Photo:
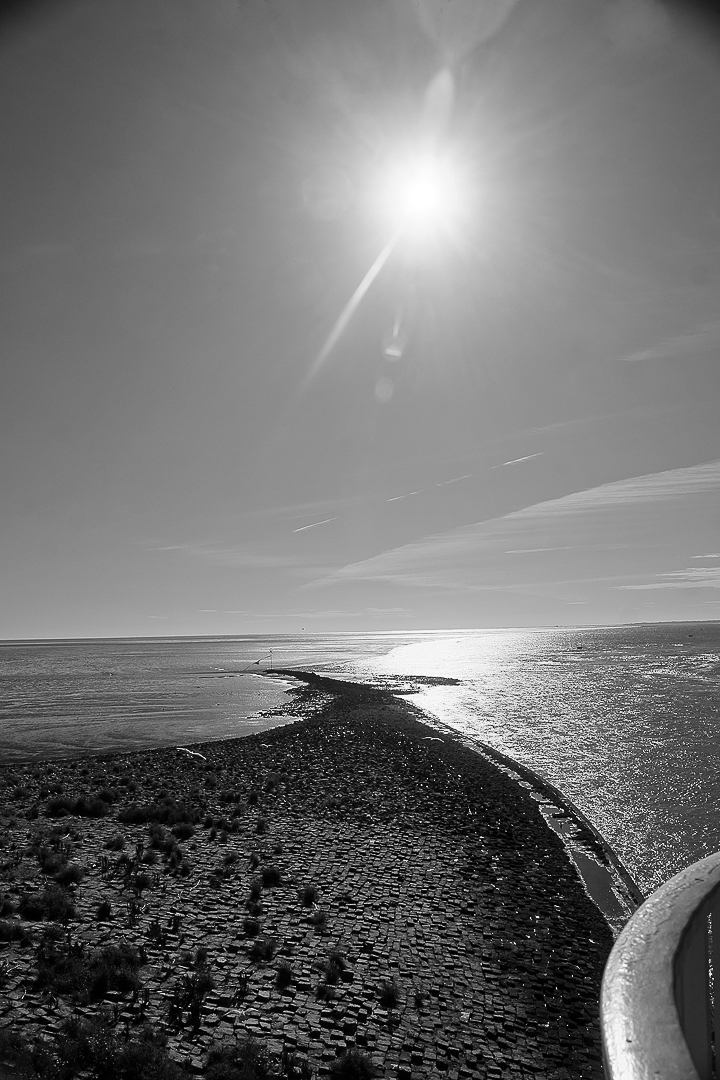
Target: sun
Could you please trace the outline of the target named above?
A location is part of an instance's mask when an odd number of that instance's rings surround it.
[[[399,234],[416,239],[427,237],[448,226],[457,218],[461,203],[460,178],[450,162],[434,153],[426,152],[407,155],[390,165],[380,185],[380,199],[385,211]]]

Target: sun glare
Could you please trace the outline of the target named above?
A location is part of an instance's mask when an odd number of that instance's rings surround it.
[[[395,227],[400,233],[414,237],[423,237],[452,222],[458,212],[460,200],[458,178],[450,164],[432,153],[418,155],[410,155],[401,162],[395,164],[389,169],[381,191],[381,199]]]

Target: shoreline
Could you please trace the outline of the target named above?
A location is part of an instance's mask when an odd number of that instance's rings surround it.
[[[586,893],[558,835],[550,829],[534,796],[482,755],[417,717],[415,708],[387,691],[312,677],[296,695],[300,720],[245,737],[110,755],[4,765],[0,773],[7,796],[0,810],[4,836],[1,888],[13,910],[3,920],[27,930],[35,947],[49,924],[20,918],[23,894],[36,892],[49,881],[27,839],[58,830],[83,878],[67,888],[78,915],[66,925],[83,955],[119,939],[144,952],[141,999],[111,988],[99,1003],[73,1001],[72,994],[49,994],[36,984],[33,949],[11,941],[0,944],[0,963],[6,966],[6,1006],[0,1014],[0,1029],[19,1024],[26,1039],[53,1032],[74,1009],[89,1017],[107,1008],[129,1030],[145,1020],[164,1030],[171,1056],[202,1075],[211,1043],[249,1032],[263,1039],[273,1056],[288,1048],[322,1077],[340,1052],[356,1045],[387,1076],[591,1078],[602,1076],[597,1005],[603,964],[613,942],[609,927]],[[170,1014],[179,982],[197,969],[199,950],[205,953],[214,986],[203,999],[198,1029]],[[47,817],[54,800],[88,800],[103,782],[111,798],[102,817]],[[171,836],[169,820],[156,822],[172,805],[189,807],[197,818],[169,851],[153,847],[153,828]],[[253,957],[254,942],[274,941],[272,956]],[[343,957],[344,969],[328,982],[332,951]],[[136,850],[135,880],[118,866]],[[381,1003],[382,987],[395,986],[397,1000]],[[138,821],[137,807],[151,806],[156,817]],[[316,890],[310,908],[299,901],[301,890]],[[105,846],[122,830],[125,850]],[[109,902],[113,918],[100,920],[96,909]],[[247,907],[244,899],[256,891],[260,910]],[[278,986],[283,963],[291,982]],[[149,880],[136,890],[138,870]]]
[[[280,669],[278,673],[287,675],[298,681],[332,692],[333,685],[337,683],[341,690],[360,686],[401,697],[405,706],[421,722],[444,733],[471,751],[486,757],[503,770],[517,783],[528,788],[538,800],[546,822],[561,838],[589,895],[617,936],[638,906],[644,902],[645,896],[610,844],[580,809],[562,791],[531,768],[480,740],[464,736],[455,729],[405,699],[407,689],[397,690],[387,687],[374,687],[372,683],[355,683],[294,669]],[[411,677],[407,680],[412,683],[425,681],[425,677]],[[439,682],[458,683],[455,679],[428,679]]]

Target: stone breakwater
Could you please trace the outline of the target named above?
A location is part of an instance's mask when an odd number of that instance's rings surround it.
[[[608,926],[585,892],[559,837],[549,829],[532,797],[486,759],[417,720],[411,709],[386,692],[333,682],[333,693],[295,692],[305,715],[298,723],[242,739],[113,756],[7,767],[0,774],[2,925],[15,927],[0,943],[0,1027],[21,1032],[25,1041],[58,1032],[67,1016],[103,1017],[123,1031],[145,1021],[166,1031],[171,1056],[201,1075],[212,1044],[252,1033],[274,1054],[291,1051],[321,1076],[344,1049],[358,1046],[385,1077],[509,1077],[560,1080],[602,1077],[598,1014],[599,980],[613,940]],[[50,925],[27,916],[27,899],[45,889],[51,874],[62,883],[64,865],[80,868],[63,888],[75,911],[63,914],[61,945],[80,957],[122,942],[138,950],[138,981],[133,988],[101,987],[100,995],[38,983],[38,949]],[[201,967],[209,985],[193,1008],[185,992]]]

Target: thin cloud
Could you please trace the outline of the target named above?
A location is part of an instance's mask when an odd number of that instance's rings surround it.
[[[704,568],[696,567],[682,570],[666,572],[660,575],[660,579],[654,582],[617,586],[618,589],[642,591],[646,590],[669,589],[704,588],[720,589],[720,567],[710,567]]]
[[[386,500],[389,503],[398,501],[415,496],[421,493],[419,489],[405,494],[400,496],[391,497]]]
[[[527,547],[586,549],[595,543],[609,551],[626,545],[628,524],[642,519],[645,510],[665,504],[676,514],[677,508],[672,506],[677,500],[696,498],[706,507],[720,505],[720,460],[703,464],[628,478],[532,505],[502,516],[427,537],[341,568],[326,578],[313,582],[310,587],[344,581],[382,580],[405,585],[436,587],[480,588],[497,587],[504,577],[511,588],[515,571],[502,561],[507,552],[525,549],[524,538],[533,541]],[[577,544],[557,544],[556,540],[574,539],[568,535],[574,528]],[[610,531],[610,535],[600,535],[600,528]],[[644,534],[642,547],[647,548],[647,538]]]
[[[507,549],[504,554],[530,554],[574,549],[574,545],[561,545],[557,546],[539,547],[529,548]]]
[[[708,560],[712,559],[713,560],[720,559],[720,553],[708,553],[706,554],[694,555],[691,559],[698,560]]]
[[[696,329],[682,334],[670,337],[661,342],[642,350],[620,357],[620,361],[629,363],[681,359],[703,354],[720,348],[720,321],[716,320],[703,324]]]

